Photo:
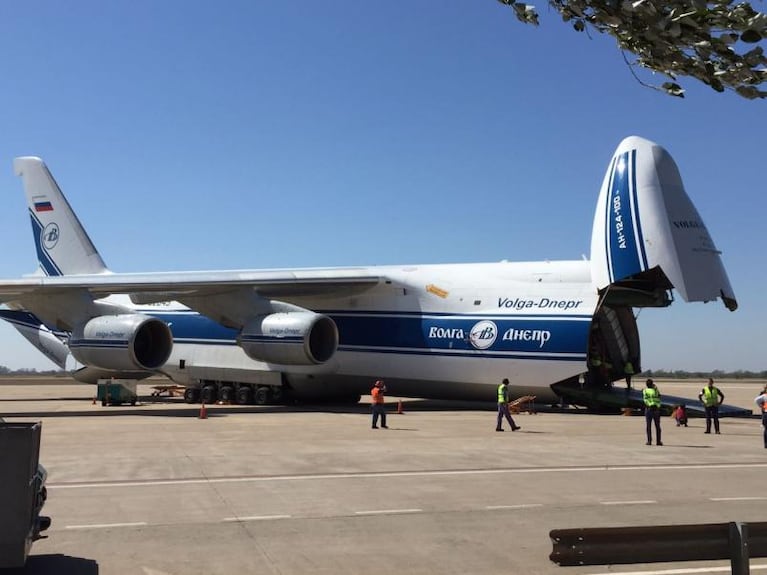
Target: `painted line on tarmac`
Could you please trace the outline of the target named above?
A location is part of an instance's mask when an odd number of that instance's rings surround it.
[[[494,505],[485,507],[486,510],[497,510],[520,509],[533,508],[542,507],[544,504],[533,503],[529,504],[504,505]]]
[[[710,498],[710,501],[721,502],[748,501],[756,501],[767,500],[767,496],[744,496],[742,497],[726,497]]]
[[[420,477],[492,475],[600,472],[618,472],[625,471],[640,472],[674,470],[750,469],[767,468],[767,463],[739,463],[735,464],[686,464],[647,466],[603,466],[518,468],[496,469],[409,471],[315,474],[267,476],[238,476],[232,477],[154,480],[68,483],[56,484],[46,484],[48,489],[81,489],[125,487],[168,486],[207,484],[300,481],[312,480]]]
[[[225,518],[221,521],[228,522],[234,522],[257,521],[286,519],[292,518],[292,515],[262,515],[260,516],[256,516],[234,517]]]
[[[659,503],[655,500],[628,500],[626,501],[600,501],[599,503],[602,505],[630,505],[651,504],[655,504]]]
[[[702,573],[711,573],[718,572],[731,573],[733,569],[729,566],[719,566],[692,568],[683,568],[659,570],[654,570],[622,572],[615,571],[613,575],[684,575]],[[767,564],[763,564],[755,565],[751,564],[748,569],[755,570],[760,570],[767,569]],[[586,574],[589,575],[604,575],[605,572]]]
[[[130,523],[122,523],[100,524],[71,525],[65,526],[65,529],[75,530],[90,529],[104,529],[109,528],[128,527],[147,526],[147,522],[132,522]]]
[[[419,513],[423,511],[422,509],[413,508],[411,509],[398,509],[376,510],[355,511],[355,515],[376,515],[399,514],[406,514]]]

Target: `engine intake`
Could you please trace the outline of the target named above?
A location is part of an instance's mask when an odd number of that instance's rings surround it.
[[[250,358],[271,363],[291,365],[308,365],[325,363],[335,354],[339,340],[338,330],[334,321],[326,316],[308,311],[304,312],[281,312],[253,318],[244,327],[238,339],[238,343]]]
[[[93,318],[73,331],[69,341],[69,347],[76,360],[85,365],[111,370],[154,370],[162,366],[170,356],[173,344],[173,337],[167,324],[158,319],[139,314],[122,314],[124,315],[104,316]]]

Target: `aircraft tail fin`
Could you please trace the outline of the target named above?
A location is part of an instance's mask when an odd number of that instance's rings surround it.
[[[55,276],[74,274],[97,274],[110,272],[43,161],[36,157],[21,157],[14,160],[14,170],[17,175],[22,177],[32,224],[34,239],[40,270],[44,275]]]
[[[710,301],[720,297],[727,308],[734,312],[737,303],[718,250],[697,210],[685,191],[676,163],[664,148],[643,138],[632,136],[623,140],[616,149],[603,181],[593,225],[591,248],[592,279],[600,290],[609,287],[633,299],[634,305],[641,306],[641,292],[656,293],[675,288],[686,301]]]

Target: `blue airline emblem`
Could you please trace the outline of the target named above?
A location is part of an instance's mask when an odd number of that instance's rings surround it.
[[[470,343],[477,349],[486,349],[492,346],[496,339],[498,334],[498,330],[496,325],[494,322],[487,320],[479,321],[471,328],[469,336]]]
[[[52,223],[47,224],[41,234],[42,238],[42,242],[46,250],[51,250],[57,243],[59,239],[60,232],[59,227],[55,222],[50,222]]]

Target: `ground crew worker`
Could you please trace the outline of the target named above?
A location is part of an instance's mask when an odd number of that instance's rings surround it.
[[[603,364],[601,354],[596,343],[593,343],[589,355],[589,360],[588,364],[589,370],[589,382],[601,383],[602,369]]]
[[[720,434],[719,415],[718,417],[719,406],[724,400],[724,396],[720,389],[714,385],[713,379],[709,378],[707,386],[703,388],[698,397],[704,404],[706,417],[706,429],[704,433],[709,434],[711,431],[711,424],[713,419],[715,431],[716,434]]]
[[[657,388],[652,379],[646,379],[646,387],[643,391],[643,401],[645,405],[646,430],[647,440],[646,445],[652,445],[651,424],[654,422],[656,433],[656,445],[662,446],[661,436],[660,417],[661,396]]]
[[[497,389],[497,396],[498,408],[496,432],[503,432],[502,423],[503,418],[505,417],[513,432],[521,428],[521,426],[517,426],[511,416],[509,409],[509,405],[508,388],[509,380],[505,377]]]
[[[762,419],[764,446],[767,450],[767,387],[765,387],[760,395],[756,399],[755,397],[755,402],[758,406],[761,412]]]
[[[386,412],[384,402],[384,394],[386,390],[383,380],[377,380],[371,390],[372,402],[372,429],[378,429],[377,423],[380,414],[381,422],[381,428],[388,429],[386,422]]]
[[[602,383],[605,388],[611,388],[613,384],[611,377],[612,377],[612,372],[613,364],[606,358],[603,362],[602,368],[604,380]]]
[[[625,379],[627,387],[627,391],[631,389],[631,383],[632,377],[635,372],[633,365],[631,361],[626,361],[624,368]]]
[[[601,356],[597,348],[593,347],[589,355],[590,366],[596,370],[600,370],[602,366],[602,361]]]

